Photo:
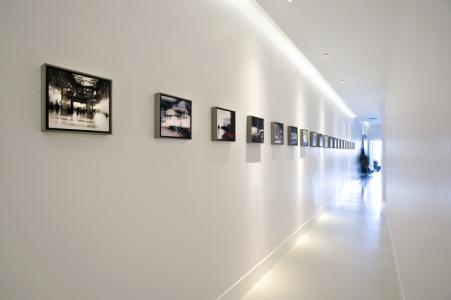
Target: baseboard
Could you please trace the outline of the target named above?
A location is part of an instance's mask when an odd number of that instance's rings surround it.
[[[398,259],[397,250],[396,246],[394,242],[393,235],[391,228],[391,225],[389,216],[386,204],[384,204],[383,209],[384,209],[385,221],[387,228],[391,245],[392,249],[393,257],[395,268],[396,276],[398,281],[399,297],[400,300],[406,300],[405,296],[404,287],[401,275]]]
[[[233,300],[242,299],[258,282],[265,275],[266,275],[273,266],[296,244],[300,237],[316,224],[319,218],[330,203],[330,201],[322,206],[305,222],[300,226],[289,236],[248,272],[244,275],[235,283],[215,299],[218,300]],[[337,194],[334,200],[335,201],[339,199],[345,195],[347,188],[346,188]]]

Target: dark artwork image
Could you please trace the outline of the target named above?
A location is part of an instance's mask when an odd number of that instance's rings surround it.
[[[91,132],[111,134],[111,130],[112,84],[111,80],[54,66],[44,64],[44,70],[45,78],[44,82],[45,86],[45,117],[46,121],[45,130],[57,130]]]
[[[233,111],[217,107],[212,107],[212,141],[236,141],[235,131],[236,133],[235,116],[235,112]]]
[[[289,126],[288,127],[288,145],[298,145],[298,129],[297,127]]]
[[[310,132],[310,146],[312,147],[316,147],[319,145],[317,144],[318,140],[317,133],[315,132]]]
[[[248,143],[264,143],[264,119],[252,116],[248,116],[247,119],[247,137]]]
[[[161,137],[185,139],[191,139],[192,133],[192,101],[160,93],[156,95],[156,105],[155,109],[156,117],[156,136]]]
[[[272,122],[272,144],[279,145],[283,145],[284,143],[284,126],[282,123]]]
[[[301,146],[309,146],[309,134],[308,130],[304,129],[301,129],[301,136],[302,140],[301,142]]]

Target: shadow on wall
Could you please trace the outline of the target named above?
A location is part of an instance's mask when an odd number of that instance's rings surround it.
[[[261,145],[257,144],[246,144],[246,162],[249,163],[257,163],[261,162]]]

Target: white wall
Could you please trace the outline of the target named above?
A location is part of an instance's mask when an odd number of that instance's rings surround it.
[[[347,150],[317,149],[269,145],[269,121],[277,121],[350,139],[352,120],[340,111],[317,86],[302,73],[266,33],[229,1],[219,0],[88,1],[52,0],[34,1],[2,0],[0,4],[0,129],[0,300],[145,299],[214,299],[234,283],[341,190],[351,175],[354,158]],[[59,133],[40,132],[40,65],[49,63],[113,79],[113,136]],[[194,128],[192,141],[153,139],[153,94],[162,91],[194,100]],[[216,105],[237,110],[237,143],[215,143],[210,141],[210,107]],[[245,119],[248,113],[265,118],[267,141],[262,147],[245,143]]]
[[[451,50],[451,2],[443,0],[423,1],[401,1],[399,26],[394,44],[389,80],[388,97],[386,104],[384,129],[385,139],[385,160],[386,198],[390,223],[397,254],[405,296],[409,300],[422,300],[426,299],[443,300],[451,299],[451,188],[450,184],[451,154],[451,61],[449,57]]]

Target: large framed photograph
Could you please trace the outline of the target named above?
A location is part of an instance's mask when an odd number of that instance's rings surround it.
[[[284,125],[281,123],[276,122],[272,122],[271,125],[271,143],[274,145],[283,145],[284,143]]]
[[[247,142],[250,143],[264,143],[264,119],[252,116],[248,116],[247,119]]]
[[[44,130],[49,131],[57,130],[64,131],[86,132],[106,134],[112,134],[112,80],[105,78],[47,64],[43,64],[43,112]]]
[[[236,115],[235,111],[233,111],[217,107],[212,107],[211,111],[212,123],[212,130],[211,134],[212,141],[236,141]]]
[[[188,139],[192,139],[192,101],[171,95],[160,93],[155,94],[155,137],[160,138],[167,138]]]
[[[299,141],[298,134],[298,128],[293,126],[287,126],[287,131],[288,137],[287,141],[288,145],[294,146],[298,145],[298,139]]]
[[[310,135],[310,147],[318,147],[318,134],[316,132],[312,132],[311,130]]]
[[[310,146],[309,145],[309,131],[305,129],[301,129],[300,131],[301,141],[300,145],[304,147]]]

